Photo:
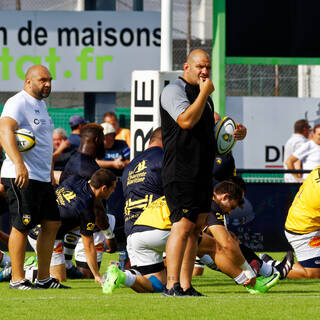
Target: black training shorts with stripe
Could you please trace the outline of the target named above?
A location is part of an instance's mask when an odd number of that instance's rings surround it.
[[[11,216],[12,224],[17,230],[29,230],[41,223],[42,220],[56,221],[60,221],[60,216],[56,200],[54,189],[50,182],[43,182],[30,179],[27,187],[20,189],[14,182],[15,178],[2,178],[2,183],[4,186],[9,199],[9,215]]]

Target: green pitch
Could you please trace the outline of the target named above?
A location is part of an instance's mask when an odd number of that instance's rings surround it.
[[[208,297],[179,297],[173,298],[163,297],[159,294],[138,294],[127,288],[116,289],[115,293],[109,296],[102,294],[102,289],[91,280],[68,280],[67,284],[72,286],[72,290],[34,290],[25,292],[8,289],[8,283],[0,283],[0,311],[1,319],[12,320],[26,319],[39,320],[50,319],[54,320],[75,319],[97,320],[102,319],[108,320],[133,319],[174,319],[195,319],[199,320],[206,319],[233,320],[246,319],[278,319],[282,320],[305,319],[320,319],[319,291],[320,285],[320,280],[285,280],[281,281],[265,295],[250,295],[243,287],[235,285],[232,280],[217,272],[206,269],[202,277],[194,277],[193,286]],[[109,260],[117,260],[117,255],[109,255],[105,254],[101,270],[106,270]],[[272,253],[272,255],[279,258],[283,256],[283,253],[277,254]]]

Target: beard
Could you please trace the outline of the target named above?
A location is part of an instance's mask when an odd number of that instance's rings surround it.
[[[51,89],[44,90],[43,88],[40,93],[42,98],[46,98],[50,95],[51,91]]]

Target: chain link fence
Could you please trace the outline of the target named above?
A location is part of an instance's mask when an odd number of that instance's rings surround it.
[[[269,65],[226,65],[226,96],[287,96],[298,97],[298,66],[279,66],[278,76],[276,77],[275,66]],[[188,0],[173,0],[173,70],[181,70],[189,49],[201,48],[211,55],[212,45],[212,14],[206,16],[206,40],[199,38],[198,26],[201,22],[199,19],[200,5],[204,3],[206,12],[212,13],[212,0],[192,0],[190,9],[191,15],[191,33],[188,40]],[[18,4],[20,4],[21,10],[83,10],[84,6],[84,0],[0,0],[0,10],[16,10]],[[49,106],[76,107],[83,105],[83,95],[79,94],[78,99],[73,96],[68,103],[63,97],[62,101],[54,99],[61,94],[53,94],[49,102]],[[161,1],[157,0],[143,0],[143,10],[161,12]],[[130,107],[130,93],[117,93],[117,107]],[[129,11],[133,10],[133,0],[116,0],[116,10],[123,11]],[[1,106],[8,97],[8,93],[0,93],[0,104]],[[278,85],[276,88],[276,81],[278,81]]]

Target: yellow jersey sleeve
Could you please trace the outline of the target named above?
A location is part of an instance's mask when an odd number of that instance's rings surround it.
[[[296,233],[301,234],[309,233],[320,229],[320,166],[314,169],[308,176],[307,178],[301,186],[298,192],[295,197],[293,202],[289,210],[285,225],[286,230]]]

